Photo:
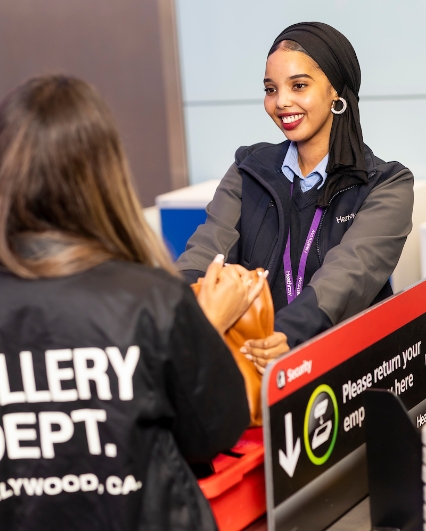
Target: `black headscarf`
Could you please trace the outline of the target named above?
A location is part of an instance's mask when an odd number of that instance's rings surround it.
[[[364,149],[358,104],[358,97],[361,81],[361,71],[355,51],[347,38],[334,28],[324,23],[316,22],[306,22],[292,25],[285,29],[275,40],[271,50],[280,42],[284,40],[293,40],[303,47],[319,66],[325,74],[340,97],[344,98],[347,103],[347,109],[343,114],[334,115],[330,139],[329,154],[329,161],[326,169],[328,176],[320,201],[324,206],[329,203],[334,191],[337,187],[337,181],[343,177],[348,186],[362,182],[367,182],[367,173],[364,155]],[[336,102],[336,109],[341,109],[341,102]]]

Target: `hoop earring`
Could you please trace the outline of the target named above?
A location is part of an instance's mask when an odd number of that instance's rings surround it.
[[[339,97],[339,99],[342,103],[342,109],[338,111],[334,109],[334,106],[336,102],[334,99],[331,109],[331,112],[334,114],[339,115],[344,113],[347,108],[347,103],[345,99],[341,97]]]

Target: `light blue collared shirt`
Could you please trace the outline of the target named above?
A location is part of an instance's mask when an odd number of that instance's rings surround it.
[[[282,167],[282,171],[289,181],[293,183],[294,177],[296,174],[301,180],[301,188],[302,192],[306,192],[316,185],[320,181],[322,181],[318,188],[322,187],[327,177],[326,169],[329,157],[328,153],[317,166],[305,177],[302,176],[298,161],[298,151],[296,142],[291,142],[290,146],[286,154]]]

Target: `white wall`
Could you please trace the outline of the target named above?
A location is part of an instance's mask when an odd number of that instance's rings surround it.
[[[420,0],[278,0],[217,0],[210,2],[195,0],[176,0],[181,61],[190,177],[192,183],[214,178],[220,178],[232,162],[236,147],[260,141],[280,142],[284,137],[263,110],[263,78],[266,55],[275,37],[287,26],[295,22],[316,20],[333,25],[348,37],[357,52],[363,75],[360,105],[364,139],[379,157],[388,160],[399,160],[414,171],[416,178],[426,179],[425,143],[426,137],[426,64],[426,0]]]

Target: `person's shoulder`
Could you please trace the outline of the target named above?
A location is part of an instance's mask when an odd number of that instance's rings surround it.
[[[135,291],[139,287],[143,289],[151,287],[160,286],[167,290],[170,289],[180,289],[186,284],[179,276],[174,276],[161,268],[144,265],[139,263],[115,260],[112,260],[94,268],[93,273],[97,276],[104,276],[105,280],[109,278],[122,285],[131,286]]]
[[[235,161],[238,166],[240,164],[251,155],[258,154],[263,151],[269,152],[281,151],[290,145],[290,143],[287,139],[286,141],[276,144],[266,142],[262,142],[254,144],[250,146],[242,146],[238,148],[235,154]]]
[[[411,171],[403,164],[398,161],[386,161],[375,154],[373,152],[369,147],[365,145],[366,158],[367,166],[367,170],[370,163],[375,172],[380,172],[382,179],[390,178],[399,175],[406,175],[407,173],[411,174]]]
[[[394,186],[398,186],[403,183],[406,183],[410,187],[414,186],[414,176],[410,169],[401,163],[397,161],[392,161],[386,162],[380,159],[379,158],[377,166],[377,170],[379,173],[379,179],[377,184],[384,183]]]
[[[376,166],[378,170],[391,176],[395,175],[402,172],[411,172],[408,167],[401,163],[397,161],[390,161],[386,162],[378,157],[375,157]]]
[[[116,292],[117,290],[126,291],[136,296],[155,289],[162,289],[167,293],[182,290],[185,285],[184,280],[167,272],[159,267],[152,267],[138,263],[118,260],[110,260],[81,272],[65,276],[52,278],[26,279],[17,276],[4,268],[0,267],[0,286],[4,289],[18,290],[27,293],[32,291],[36,292],[57,293],[61,292],[68,293],[80,293],[86,291],[90,293]]]

